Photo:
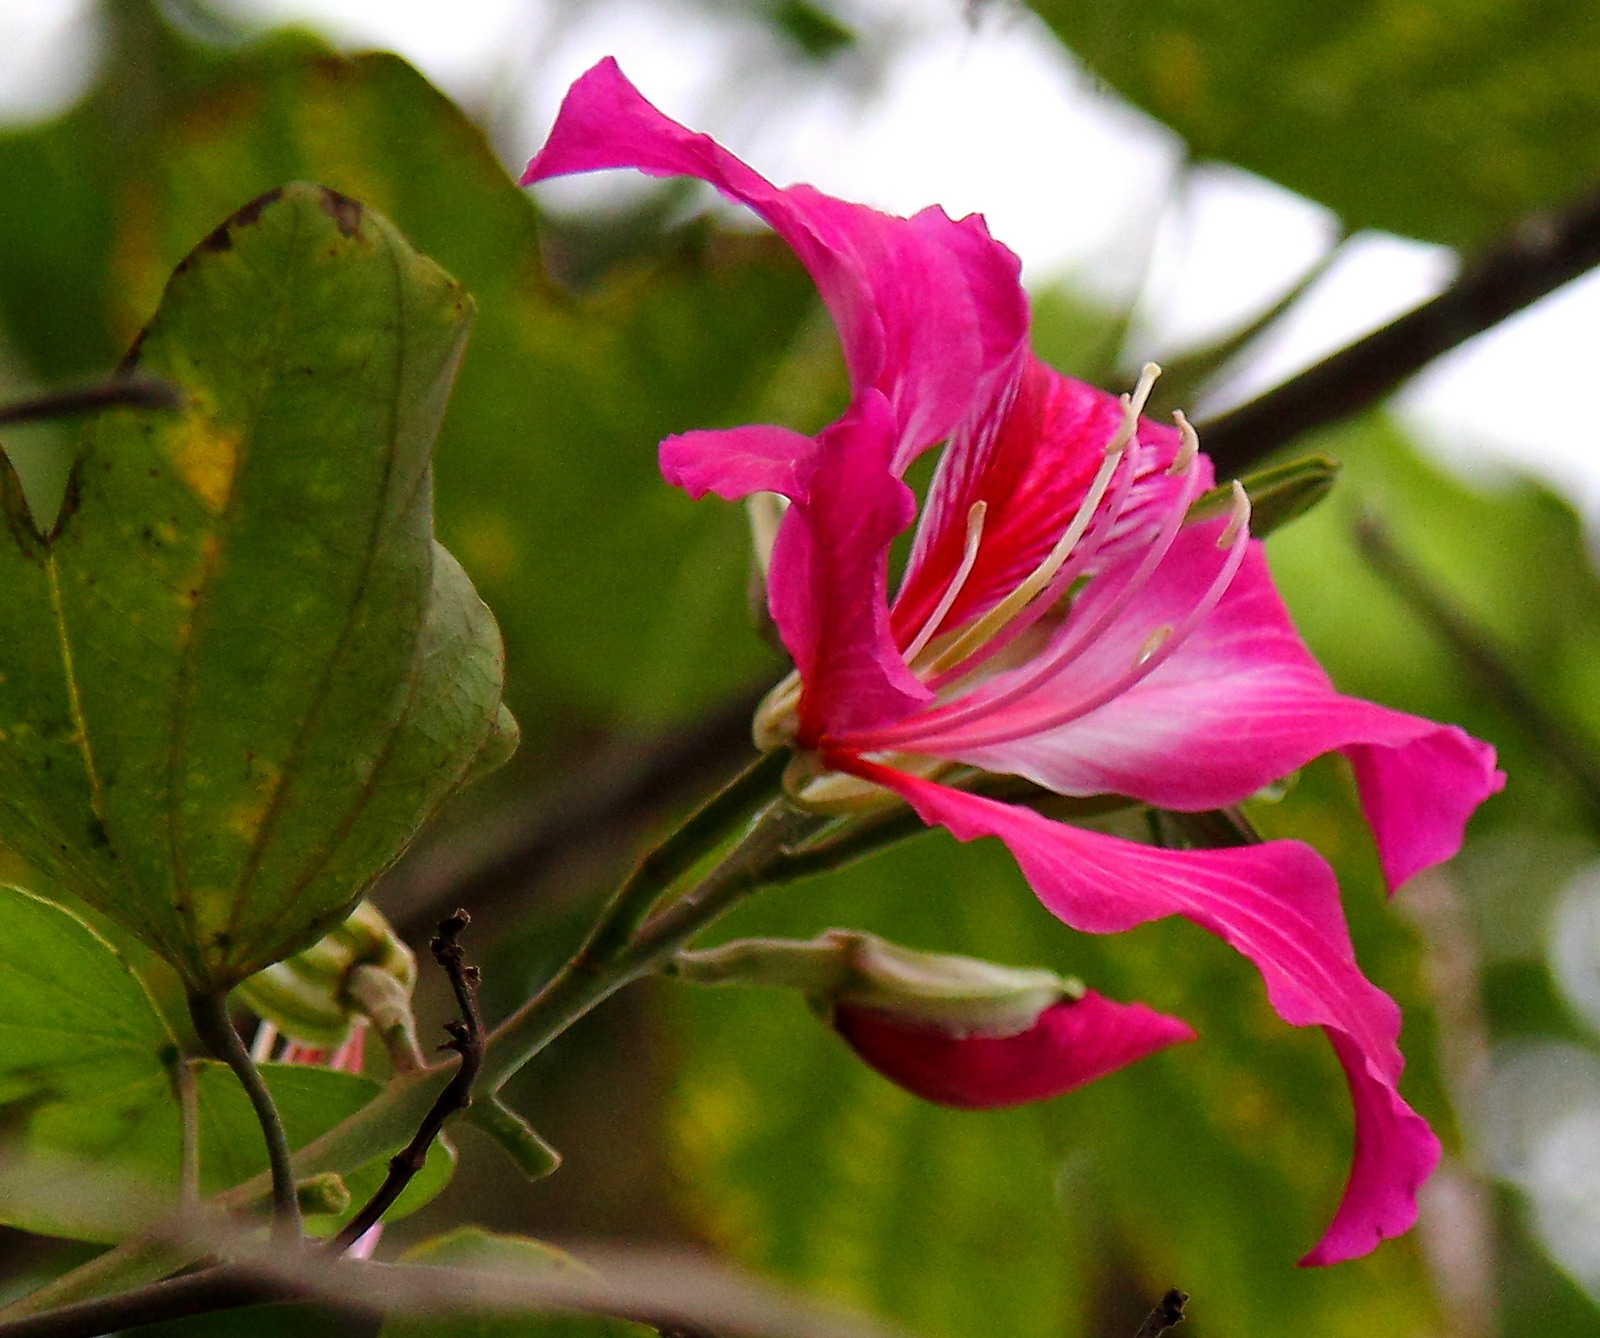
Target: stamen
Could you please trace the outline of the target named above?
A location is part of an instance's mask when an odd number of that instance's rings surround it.
[[[1200,444],[1197,432],[1181,410],[1174,410],[1173,417],[1179,430],[1181,442],[1180,447],[1166,473],[1174,477],[1181,475],[1189,468],[1198,453]]]
[[[930,641],[960,594],[975,565],[987,510],[987,501],[979,500],[972,505],[968,513],[965,545],[962,561],[940,601],[903,654],[909,665]]]
[[[1162,624],[1153,630],[1147,637],[1134,657],[1134,665],[1136,669],[1144,665],[1166,642],[1173,635],[1174,627],[1170,624]]]
[[[1193,464],[1197,456],[1190,455],[1182,486],[1170,499],[1162,526],[1135,572],[1091,621],[1068,626],[1063,637],[996,692],[979,692],[869,735],[871,746],[902,747],[917,739],[935,736],[978,719],[1026,696],[1043,683],[1059,675],[1086,651],[1147,585],[1173,545],[1201,488],[1202,476]],[[933,679],[929,686],[940,687],[939,680]]]
[[[1035,599],[1051,582],[1083,536],[1102,501],[1126,449],[1136,436],[1139,417],[1161,368],[1147,362],[1131,395],[1121,396],[1122,420],[1106,448],[1102,464],[1070,524],[1041,564],[995,607],[974,623],[928,665],[925,673],[936,676],[958,665],[989,642]]]
[[[1233,496],[1232,509],[1229,521],[1218,538],[1217,545],[1218,549],[1226,550],[1232,546],[1239,533],[1248,523],[1251,513],[1251,503],[1248,495],[1241,482],[1234,480],[1232,484]]]
[[[1235,489],[1234,513],[1226,529],[1231,532],[1229,554],[1206,592],[1189,611],[1180,624],[1150,653],[1137,661],[1133,669],[1069,707],[1029,719],[1015,719],[986,733],[980,728],[968,735],[939,739],[939,748],[967,751],[995,746],[1063,727],[1099,708],[1127,691],[1149,676],[1187,640],[1227,593],[1249,549],[1248,521],[1250,505],[1242,486]]]

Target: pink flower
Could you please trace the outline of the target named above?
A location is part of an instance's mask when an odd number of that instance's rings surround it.
[[[1232,944],[1261,971],[1272,1007],[1290,1024],[1323,1026],[1350,1083],[1356,1123],[1352,1173],[1330,1228],[1302,1263],[1346,1260],[1407,1229],[1440,1148],[1428,1126],[1400,1097],[1399,1010],[1357,968],[1332,872],[1311,848],[1290,840],[1216,851],[1170,851],[1125,842],[938,783],[958,763],[1025,777],[1062,795],[1118,794],[1171,810],[1203,810],[1233,804],[1326,751],[1349,757],[1390,886],[1455,853],[1472,810],[1504,783],[1489,747],[1458,730],[1338,694],[1300,641],[1273,587],[1240,489],[1231,515],[1184,523],[1212,474],[1186,422],[1166,428],[1137,417],[1147,385],[1122,402],[1055,372],[1032,357],[1018,263],[975,216],[953,221],[936,207],[902,220],[801,187],[776,188],[713,142],[663,117],[605,60],[575,83],[523,182],[616,166],[700,178],[757,213],[789,244],[816,282],[839,330],[853,394],[846,413],[814,438],[770,424],[685,433],[661,444],[663,474],[696,497],[777,493],[789,501],[769,562],[769,608],[797,669],[758,714],[758,741],[799,751],[791,779],[802,802],[846,807],[894,794],[963,841],[994,835],[1007,844],[1042,903],[1074,929],[1101,934],[1180,914]],[[945,442],[922,512],[902,476],[914,458]],[[916,520],[908,569],[890,597],[889,545]]]

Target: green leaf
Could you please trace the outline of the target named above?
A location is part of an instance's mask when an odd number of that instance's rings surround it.
[[[783,247],[769,238],[720,236],[696,227],[669,243],[637,245],[597,288],[576,296],[546,278],[546,264],[563,264],[575,242],[547,228],[527,193],[517,188],[475,124],[404,62],[388,54],[350,60],[311,59],[266,73],[251,66],[180,108],[158,129],[158,159],[127,189],[130,206],[117,217],[116,272],[122,281],[116,322],[141,319],[166,273],[224,211],[290,177],[321,181],[380,210],[472,292],[479,313],[437,451],[439,533],[497,612],[516,671],[510,703],[538,748],[614,724],[653,728],[721,701],[774,664],[770,653],[748,635],[746,523],[735,507],[695,503],[661,484],[655,445],[672,431],[762,417],[757,402],[816,303],[811,283]]]
[[[669,1133],[694,1228],[738,1259],[936,1338],[1048,1338],[1122,1331],[1102,1287],[1129,1272],[1152,1300],[1176,1281],[1194,1295],[1219,1333],[1314,1332],[1339,1338],[1402,1338],[1432,1323],[1432,1299],[1415,1240],[1392,1241],[1368,1258],[1326,1271],[1293,1267],[1330,1218],[1349,1164],[1349,1101],[1336,1063],[1319,1033],[1284,1026],[1269,1009],[1255,971],[1194,926],[1172,920],[1106,939],[1074,934],[1044,912],[1002,851],[988,842],[957,848],[935,833],[793,889],[764,893],[729,918],[725,933],[809,935],[834,924],[865,929],[926,949],[1060,971],[1118,999],[1144,1000],[1195,1025],[1201,1042],[1164,1053],[1051,1103],[980,1114],[925,1105],[866,1069],[798,1001],[767,991],[673,989],[664,999],[678,1036]],[[1427,1020],[1416,1006],[1411,943],[1387,909],[1346,778],[1332,767],[1309,775],[1269,819],[1318,842],[1338,867],[1349,893],[1358,952],[1370,975],[1401,996],[1413,1025]],[[1426,1026],[1407,1030],[1408,1092],[1436,1120],[1443,1106],[1429,1075]]]
[[[1466,5],[1444,0],[1315,0],[1295,6],[1291,23],[1279,8],[1243,0],[1159,0],[1131,7],[1117,0],[1032,0],[1035,9],[1096,74],[1185,137],[1195,157],[1220,159],[1261,174],[1334,208],[1350,228],[1378,228],[1452,245],[1471,245],[1502,229],[1525,210],[1563,203],[1600,177],[1600,90],[1593,73],[1600,58],[1600,10],[1585,0],[1532,0]]]
[[[557,1269],[581,1269],[585,1267],[559,1249],[532,1238],[493,1233],[472,1227],[462,1227],[409,1248],[401,1258],[407,1264],[446,1266],[513,1275]],[[543,1315],[508,1318],[472,1318],[391,1319],[382,1326],[382,1338],[651,1338],[656,1331],[636,1323],[591,1316]]]
[[[10,536],[0,547],[0,576],[9,592],[0,623],[0,836],[39,867],[160,951],[195,989],[224,988],[317,938],[401,851],[430,810],[469,770],[499,712],[500,648],[493,623],[461,573],[431,540],[429,454],[471,313],[467,295],[380,217],[326,188],[298,185],[261,197],[212,233],[175,273],[161,307],[128,361],[183,388],[183,412],[124,411],[101,416],[88,428],[61,519],[47,537],[32,531],[14,476],[0,477]]]
[[[51,1102],[29,1110],[20,1138],[26,1160],[14,1166],[8,1193],[0,1202],[0,1221],[37,1233],[112,1244],[177,1206],[182,1121],[169,1075],[163,1070],[71,1100]],[[260,1126],[235,1075],[219,1062],[203,1061],[196,1066],[200,1135],[201,1189],[207,1195],[229,1188],[268,1168]],[[292,1147],[301,1147],[370,1102],[380,1089],[378,1082],[356,1075],[313,1067],[274,1064],[262,1066]],[[400,1218],[426,1203],[447,1184],[454,1167],[454,1151],[441,1141],[430,1150],[427,1163],[385,1220]],[[382,1159],[344,1178],[354,1200],[347,1213],[309,1218],[308,1230],[331,1235],[376,1190],[387,1169]]]
[[[44,1234],[105,1243],[120,1239],[132,1226],[170,1211],[177,1201],[182,1122],[173,1083],[178,1048],[140,979],[109,944],[76,916],[26,891],[0,886],[0,1120],[5,1130],[6,1174],[0,1178],[0,1223]],[[203,1193],[212,1194],[258,1174],[268,1165],[259,1125],[234,1074],[209,1060],[196,1066]],[[381,1085],[362,1076],[303,1066],[267,1065],[263,1067],[293,1147],[302,1146],[373,1099]],[[449,1150],[436,1145],[425,1167],[390,1216],[403,1215],[427,1201],[448,1181],[454,1160]],[[387,1168],[381,1160],[345,1178],[358,1203],[377,1186]],[[342,1219],[314,1219],[314,1229],[332,1231]]]
[[[20,889],[0,885],[0,1101],[8,1105],[93,1096],[147,1079],[166,1081],[176,1057],[176,1044],[144,986],[115,950],[83,922],[51,903]]]

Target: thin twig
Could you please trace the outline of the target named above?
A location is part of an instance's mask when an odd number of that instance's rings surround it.
[[[462,910],[439,922],[437,935],[430,944],[434,958],[449,978],[462,1017],[444,1024],[451,1039],[440,1048],[456,1051],[461,1060],[455,1074],[431,1106],[409,1144],[391,1159],[385,1180],[376,1193],[334,1238],[333,1248],[341,1253],[377,1224],[424,1165],[428,1152],[446,1120],[471,1105],[473,1087],[484,1060],[484,1030],[477,997],[480,974],[477,966],[467,964],[458,937],[471,918]]]
[[[271,1173],[274,1233],[279,1239],[298,1240],[301,1235],[301,1218],[287,1137],[269,1089],[228,1016],[224,996],[213,994],[194,994],[188,1000],[197,1035],[213,1055],[229,1065],[243,1085],[263,1133]]]
[[[178,407],[182,401],[180,392],[168,383],[148,377],[130,377],[61,390],[0,405],[0,426],[65,418],[116,408],[147,408],[170,409]]]
[[[1382,521],[1368,512],[1357,519],[1353,532],[1358,551],[1396,596],[1451,650],[1480,688],[1528,731],[1577,791],[1592,829],[1600,833],[1600,745],[1575,721],[1557,716],[1527,683],[1493,633],[1475,622],[1396,545]]]
[[[0,1323],[0,1338],[90,1338],[154,1323],[219,1312],[267,1302],[296,1299],[300,1290],[286,1282],[243,1272],[229,1265],[219,1265],[111,1295],[65,1305],[20,1319]]]
[[[1235,475],[1307,431],[1343,419],[1378,402],[1430,362],[1600,264],[1600,195],[1597,191],[1560,213],[1541,211],[1528,216],[1466,264],[1456,280],[1438,296],[1242,406],[1197,426],[1220,478]]]
[[[1175,1288],[1168,1291],[1157,1306],[1152,1310],[1136,1334],[1134,1338],[1157,1338],[1183,1321],[1185,1307],[1189,1298],[1186,1292]]]
[[[674,883],[727,837],[730,830],[775,796],[789,755],[781,750],[761,756],[693,814],[670,838],[645,855],[612,899],[583,952],[590,962],[604,962],[626,946],[645,916]]]

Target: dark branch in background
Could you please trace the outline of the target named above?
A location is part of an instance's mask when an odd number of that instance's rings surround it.
[[[1334,422],[1374,405],[1431,361],[1600,264],[1600,193],[1595,193],[1561,213],[1539,212],[1524,218],[1508,235],[1467,262],[1460,275],[1442,294],[1246,404],[1197,427],[1220,477],[1232,477],[1307,431]]]
[[[1528,731],[1577,791],[1593,830],[1600,832],[1600,745],[1577,722],[1557,716],[1526,682],[1492,632],[1479,625],[1398,548],[1379,519],[1370,513],[1360,516],[1353,529],[1358,550],[1381,579],[1419,620],[1451,651],[1484,694],[1499,704]]]
[[[749,723],[767,683],[738,694],[703,718],[656,742],[620,741],[569,771],[580,780],[554,796],[539,794],[512,803],[480,828],[407,859],[384,879],[379,899],[404,935],[412,936],[437,919],[443,908],[459,904],[480,917],[526,905],[526,894],[563,864],[598,847],[615,849],[620,859],[633,849],[646,829],[683,803],[686,796],[721,784],[753,755]]]
[[[429,945],[436,961],[448,975],[462,1018],[444,1024],[451,1039],[440,1048],[453,1050],[461,1057],[458,1069],[425,1116],[411,1142],[391,1159],[386,1179],[373,1196],[336,1236],[333,1248],[342,1252],[374,1226],[424,1165],[429,1149],[448,1117],[470,1106],[472,1088],[484,1061],[483,1026],[477,998],[480,977],[478,967],[467,964],[458,937],[471,918],[462,910],[439,923],[437,935]]]
[[[220,1265],[112,1295],[74,1303],[16,1320],[0,1323],[0,1338],[82,1338],[270,1302],[303,1299],[300,1289],[284,1281],[252,1275],[227,1265]]]
[[[1152,1310],[1134,1338],[1157,1338],[1183,1321],[1185,1307],[1189,1298],[1187,1293],[1175,1288],[1168,1291],[1157,1306]]]
[[[175,409],[181,402],[180,392],[168,383],[147,377],[130,377],[61,390],[0,406],[0,426],[5,426],[70,417],[115,408],[146,408]]]

